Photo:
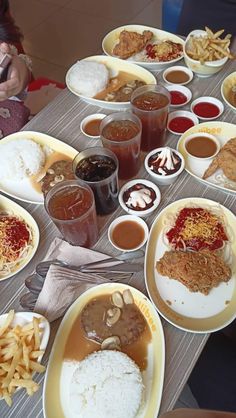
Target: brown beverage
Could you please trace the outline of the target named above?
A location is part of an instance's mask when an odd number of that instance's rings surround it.
[[[101,215],[108,214],[114,211],[118,205],[118,192],[117,169],[117,164],[114,158],[108,155],[104,155],[104,150],[100,148],[102,154],[96,154],[96,150],[100,150],[96,147],[94,154],[83,158],[83,153],[85,156],[85,151],[79,154],[74,163],[76,177],[88,183],[93,191],[95,199],[97,214]],[[89,152],[94,149],[92,147]]]
[[[110,115],[103,119],[101,126],[101,138],[104,146],[114,152],[119,162],[119,179],[128,179],[135,176],[139,170],[140,166],[140,152],[141,130],[141,124],[138,118],[130,113],[125,112],[121,112]]]
[[[46,210],[53,221],[62,234],[65,240],[72,244],[90,248],[95,244],[98,238],[98,232],[96,214],[93,194],[91,189],[86,185],[84,185],[77,180],[72,180],[59,183],[50,190],[46,196],[45,203]]]
[[[170,98],[170,93],[164,87],[156,85],[148,85],[135,90],[131,98],[132,110],[141,119],[142,125],[142,132],[141,149],[144,151],[149,151],[164,146],[165,136]]]

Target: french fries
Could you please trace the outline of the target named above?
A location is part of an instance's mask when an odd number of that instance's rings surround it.
[[[4,398],[8,405],[11,406],[12,402],[11,396],[17,388],[25,388],[28,394],[31,395],[39,389],[39,385],[32,380],[32,374],[35,372],[41,373],[45,371],[45,367],[39,363],[37,359],[44,354],[44,350],[40,350],[40,341],[42,330],[39,325],[40,323],[40,318],[34,317],[32,322],[23,326],[17,325],[14,327],[11,325],[14,318],[14,311],[11,309],[4,323],[0,328],[0,398]]]
[[[205,27],[206,35],[204,36],[197,36],[191,35],[186,48],[186,52],[189,57],[195,60],[200,61],[201,64],[203,64],[207,61],[213,61],[221,59],[225,57],[234,58],[234,56],[230,53],[229,48],[230,44],[231,34],[226,35],[223,39],[219,37],[224,33],[224,29],[218,31],[214,33],[207,27]]]

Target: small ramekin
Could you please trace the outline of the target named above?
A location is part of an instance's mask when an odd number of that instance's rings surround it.
[[[185,138],[184,143],[183,145],[186,153],[189,159],[200,160],[205,160],[203,161],[209,160],[215,157],[218,153],[221,147],[219,140],[214,136],[210,134],[201,132],[200,132],[189,135]],[[204,137],[209,138],[215,142],[217,148],[215,153],[211,156],[207,157],[198,157],[191,154],[187,151],[186,147],[186,143],[193,138],[195,138],[196,137]]]
[[[185,165],[185,161],[184,158],[180,152],[174,149],[170,149],[181,158],[181,165],[178,171],[172,174],[164,176],[158,174],[152,171],[148,165],[148,161],[151,156],[162,151],[165,147],[161,147],[153,150],[149,153],[147,155],[144,161],[144,165],[147,172],[151,178],[153,182],[157,184],[157,185],[161,185],[166,186],[171,184],[175,182],[184,169]]]
[[[205,96],[195,99],[191,104],[191,111],[201,120],[207,121],[216,119],[220,117],[224,110],[224,106],[222,102],[218,99],[210,96]],[[218,115],[211,117],[205,117],[201,116],[194,111],[194,106],[198,104],[199,103],[210,103],[215,105],[218,107],[219,111]]]
[[[140,217],[133,215],[124,215],[115,219],[110,225],[108,229],[108,238],[111,244],[117,249],[121,251],[129,252],[134,251],[141,248],[143,246],[144,246],[148,238],[149,234],[149,230],[147,225],[145,221]],[[118,246],[113,242],[112,237],[112,233],[114,229],[119,223],[123,222],[126,221],[130,221],[137,222],[143,228],[144,232],[144,238],[142,242],[137,246],[131,249],[125,249]]]
[[[124,211],[126,211],[128,214],[137,216],[142,217],[146,217],[156,210],[160,203],[161,198],[161,194],[159,189],[156,184],[148,180],[144,179],[134,179],[124,184],[121,189],[119,193],[119,201],[120,205]],[[153,189],[156,195],[156,197],[153,203],[153,206],[145,210],[138,210],[132,209],[127,206],[124,201],[123,194],[124,196],[125,191],[136,184],[143,184],[143,185]]]
[[[192,120],[194,125],[192,126],[199,124],[199,121],[196,115],[193,113],[189,111],[182,110],[178,110],[176,111],[170,112],[168,116],[167,127],[168,131],[176,135],[183,135],[184,132],[186,132],[187,131],[182,132],[175,131],[170,128],[169,125],[172,120],[178,117],[184,117],[188,118]]]
[[[167,84],[169,85],[165,85],[166,89],[170,92],[173,91],[177,91],[182,93],[186,96],[186,100],[184,103],[178,104],[174,104],[170,103],[170,106],[174,108],[178,108],[184,106],[188,103],[189,103],[192,98],[192,94],[191,90],[187,87],[183,85],[177,84]]]
[[[96,119],[101,120],[106,116],[108,115],[100,113],[96,113],[88,116],[83,119],[80,124],[80,129],[83,134],[89,138],[94,139],[98,139],[100,138],[100,134],[96,136],[90,135],[85,132],[84,129],[87,123],[91,121],[92,120]]]
[[[185,85],[191,82],[193,78],[193,74],[192,70],[184,66],[174,66],[167,68],[162,74],[164,81],[168,84],[172,84]],[[167,80],[166,76],[171,72],[173,72],[174,71],[182,71],[186,73],[189,77],[190,78],[186,81],[181,83],[174,83]]]

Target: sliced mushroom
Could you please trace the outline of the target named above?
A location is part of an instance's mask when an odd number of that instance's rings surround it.
[[[54,179],[55,183],[58,183],[64,180],[64,178],[65,178],[63,174],[59,174],[61,175],[56,175]]]
[[[107,338],[102,342],[101,347],[101,349],[103,350],[107,349],[106,350],[112,349],[110,350],[120,350],[121,348],[120,338],[116,336],[112,336]]]
[[[117,291],[113,293],[111,299],[112,297],[112,301],[113,305],[117,306],[119,308],[123,308],[124,304],[123,298],[121,293]]]
[[[132,294],[130,290],[129,289],[125,289],[127,290],[124,290],[123,295],[123,297],[125,304],[132,304],[134,303],[134,299]]]
[[[56,182],[55,184],[55,181],[51,181],[50,184],[51,187],[55,186]]]
[[[52,168],[48,168],[47,173],[52,175],[56,173],[55,172]]]
[[[115,307],[116,308],[109,309],[109,315],[107,311],[108,317],[106,321],[106,324],[109,326],[113,326],[119,319],[121,315],[121,310],[119,308]]]
[[[122,90],[123,93],[127,95],[131,93],[133,92],[131,91],[133,91],[131,87],[124,87]]]

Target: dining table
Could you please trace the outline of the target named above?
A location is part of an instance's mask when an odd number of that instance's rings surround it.
[[[113,111],[94,106],[85,102],[65,88],[51,103],[35,116],[30,121],[21,131],[27,131],[42,132],[69,144],[79,151],[89,147],[100,145],[100,140],[91,139],[83,135],[80,129],[80,124],[83,118],[93,113],[103,113],[108,114]],[[184,331],[175,327],[163,318],[161,318],[164,331],[165,343],[165,368],[163,392],[160,410],[158,416],[167,411],[173,409],[209,337],[209,333],[197,333]],[[15,200],[33,216],[39,226],[40,234],[40,243],[36,254],[27,266],[13,277],[0,282],[0,314],[5,313],[12,309],[19,311],[23,310],[20,304],[20,298],[27,290],[24,283],[26,278],[34,271],[35,267],[44,257],[53,239],[60,234],[46,212],[43,205],[37,205]],[[146,219],[149,228],[160,211],[168,205],[179,199],[195,197],[204,197],[220,203],[230,210],[236,215],[236,192],[232,192],[221,190],[200,181],[184,171],[180,176],[177,181],[170,185],[161,187],[161,201],[158,209]],[[40,384],[40,388],[33,396],[29,396],[21,389],[13,395],[13,404],[10,408],[2,399],[0,403],[0,416],[6,418],[40,418],[44,416],[42,399],[44,379],[44,374],[39,374],[34,379]],[[193,99],[203,96],[211,96],[221,99],[221,85],[224,78],[235,70],[235,60],[229,60],[221,71],[213,76],[204,78],[195,75],[188,87],[192,90]],[[107,233],[108,227],[111,221],[124,213],[120,206],[112,214],[98,217],[99,231],[99,238],[93,249],[109,255],[117,255],[118,251],[113,248],[108,239]],[[48,361],[56,333],[61,321],[60,319],[51,323],[51,330],[49,342],[42,363],[46,365]],[[135,287],[147,295],[145,284],[144,271],[133,275],[127,283]],[[236,113],[230,107],[225,104],[224,112],[218,120],[236,124]],[[176,148],[179,136],[167,132],[166,139],[166,145]],[[162,71],[154,71],[157,82],[163,84]],[[143,165],[136,178],[148,178]],[[188,111],[191,104],[187,104],[183,109]],[[177,64],[184,65],[184,60]]]

